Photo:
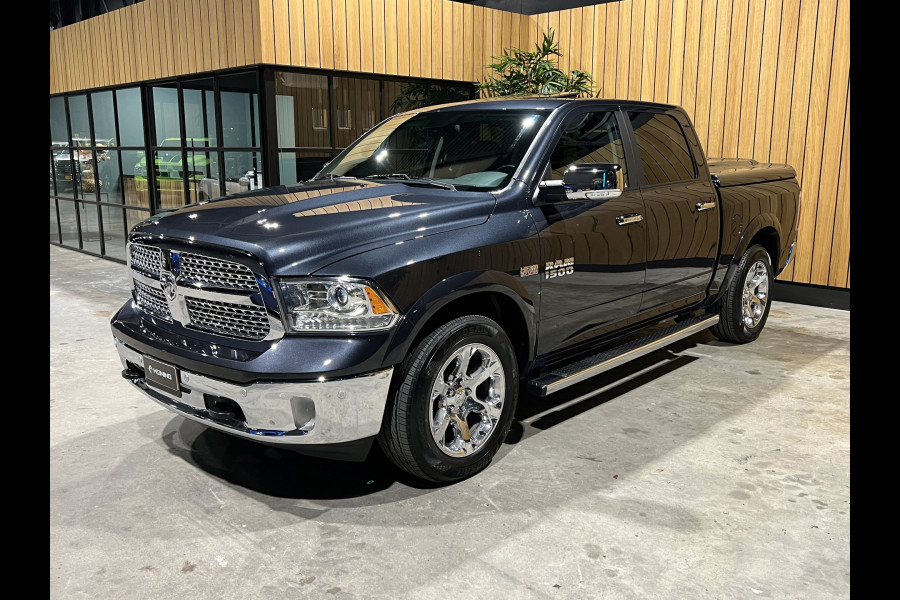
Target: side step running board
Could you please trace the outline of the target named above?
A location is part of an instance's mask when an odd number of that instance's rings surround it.
[[[700,317],[693,317],[677,323],[646,336],[628,342],[620,346],[604,351],[571,364],[557,367],[548,373],[527,383],[531,392],[542,397],[558,391],[644,355],[667,346],[679,340],[711,327],[719,321],[719,315],[704,315]]]

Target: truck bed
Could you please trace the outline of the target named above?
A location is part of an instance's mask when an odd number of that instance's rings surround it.
[[[719,187],[729,187],[750,184],[792,179],[796,177],[796,172],[790,165],[782,163],[762,163],[753,159],[731,158],[718,158],[708,158],[708,167]]]

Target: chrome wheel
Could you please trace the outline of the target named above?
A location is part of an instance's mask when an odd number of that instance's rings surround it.
[[[469,456],[478,452],[495,431],[502,412],[505,393],[505,374],[499,356],[486,345],[474,343],[463,346],[451,354],[441,367],[432,385],[429,415],[429,424],[432,436],[439,449],[448,456],[457,457]]]
[[[750,267],[745,278],[742,295],[742,311],[744,324],[749,328],[756,327],[765,314],[769,296],[769,273],[765,264],[758,260]]]
[[[769,254],[761,244],[753,244],[742,256],[736,267],[736,271],[718,293],[717,308],[720,319],[711,329],[712,333],[721,340],[731,343],[747,343],[756,339],[764,328],[772,303],[770,292],[774,275]]]
[[[478,473],[489,465],[504,442],[514,419],[519,389],[518,361],[510,339],[496,321],[482,315],[462,315],[437,326],[417,343],[401,366],[401,375],[393,384],[393,393],[378,440],[381,449],[396,466],[417,477],[436,482],[458,481]]]

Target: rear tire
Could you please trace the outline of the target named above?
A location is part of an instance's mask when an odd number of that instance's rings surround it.
[[[765,325],[771,305],[770,292],[773,286],[774,278],[769,253],[759,244],[750,247],[741,258],[734,276],[728,284],[718,305],[720,321],[710,329],[714,335],[721,340],[733,343],[745,343],[753,341],[759,336]]]
[[[511,342],[500,326],[488,317],[473,315],[454,319],[439,327],[420,341],[403,363],[378,441],[385,454],[395,465],[419,478],[439,482],[451,482],[471,476],[487,467],[505,439],[513,419],[518,395],[518,366]]]

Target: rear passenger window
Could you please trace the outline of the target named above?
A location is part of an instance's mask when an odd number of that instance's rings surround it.
[[[677,120],[668,115],[638,112],[630,112],[629,117],[633,128],[646,181],[650,185],[695,179],[698,174],[684,134]]]

